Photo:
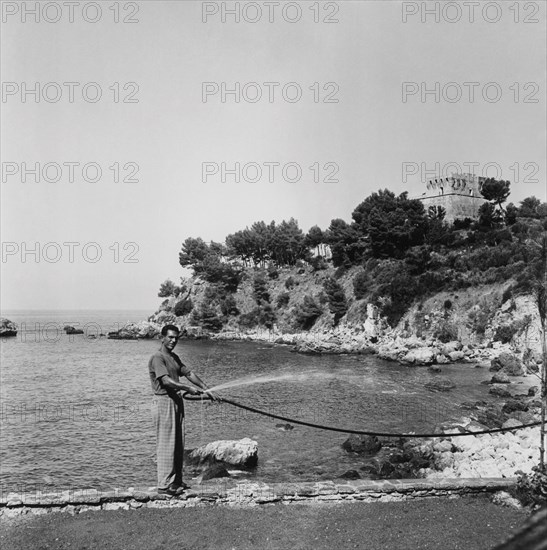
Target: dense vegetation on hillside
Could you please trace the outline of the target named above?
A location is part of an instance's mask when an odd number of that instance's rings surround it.
[[[447,223],[442,207],[425,209],[420,201],[409,199],[405,192],[398,196],[386,189],[373,193],[353,209],[351,223],[335,218],[324,231],[316,225],[305,234],[294,219],[276,224],[259,221],[226,237],[225,244],[204,242],[201,238],[186,238],[179,255],[180,265],[192,269],[195,276],[208,283],[198,306],[193,305],[188,280],[179,286],[168,280],[161,285],[159,296],[168,298],[163,305],[179,317],[188,317],[190,323],[216,332],[228,324],[242,328],[260,326],[271,328],[281,316],[295,329],[310,329],[324,313],[329,313],[335,326],[346,314],[350,305],[358,301],[377,304],[391,325],[395,325],[413,302],[442,290],[455,290],[484,284],[512,282],[507,295],[531,291],[537,251],[530,243],[547,231],[547,204],[534,197],[525,198],[518,207],[513,204],[504,205],[509,195],[510,182],[489,179],[483,185],[482,194],[489,201],[480,208],[478,220],[465,219]],[[298,304],[294,302],[295,288],[306,274],[319,276],[322,291],[299,296]],[[242,284],[246,286],[247,294],[252,297],[252,307],[241,313],[238,298]],[[340,282],[346,273],[352,273],[351,286],[344,288]]]

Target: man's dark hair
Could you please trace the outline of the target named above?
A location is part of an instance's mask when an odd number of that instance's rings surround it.
[[[172,324],[168,324],[164,326],[163,326],[161,330],[161,334],[162,336],[166,336],[169,330],[170,331],[174,331],[178,333],[176,334],[180,334],[180,331],[178,327]]]

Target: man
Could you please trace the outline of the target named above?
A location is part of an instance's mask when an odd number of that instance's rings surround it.
[[[182,481],[182,475],[184,440],[184,408],[183,399],[179,392],[187,392],[194,396],[203,393],[214,400],[220,400],[217,396],[208,391],[208,386],[191,370],[187,367],[173,351],[180,336],[179,328],[174,325],[167,325],[162,328],[162,344],[159,350],[150,358],[148,366],[151,383],[154,394],[152,409],[153,417],[156,429],[156,441],[158,492],[174,496],[182,493],[185,487]],[[179,383],[179,376],[184,376],[203,391],[201,391],[191,386]]]

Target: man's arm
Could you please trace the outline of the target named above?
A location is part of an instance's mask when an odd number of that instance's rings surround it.
[[[178,391],[184,391],[189,393],[192,395],[199,395],[201,392],[191,386],[187,385],[174,381],[171,377],[167,375],[163,375],[160,379],[162,385],[167,389]]]

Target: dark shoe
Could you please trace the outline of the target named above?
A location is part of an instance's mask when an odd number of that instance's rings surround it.
[[[173,483],[167,488],[170,490],[175,491],[175,495],[179,495],[183,493],[184,490],[188,488],[188,486],[183,483],[180,485]]]

